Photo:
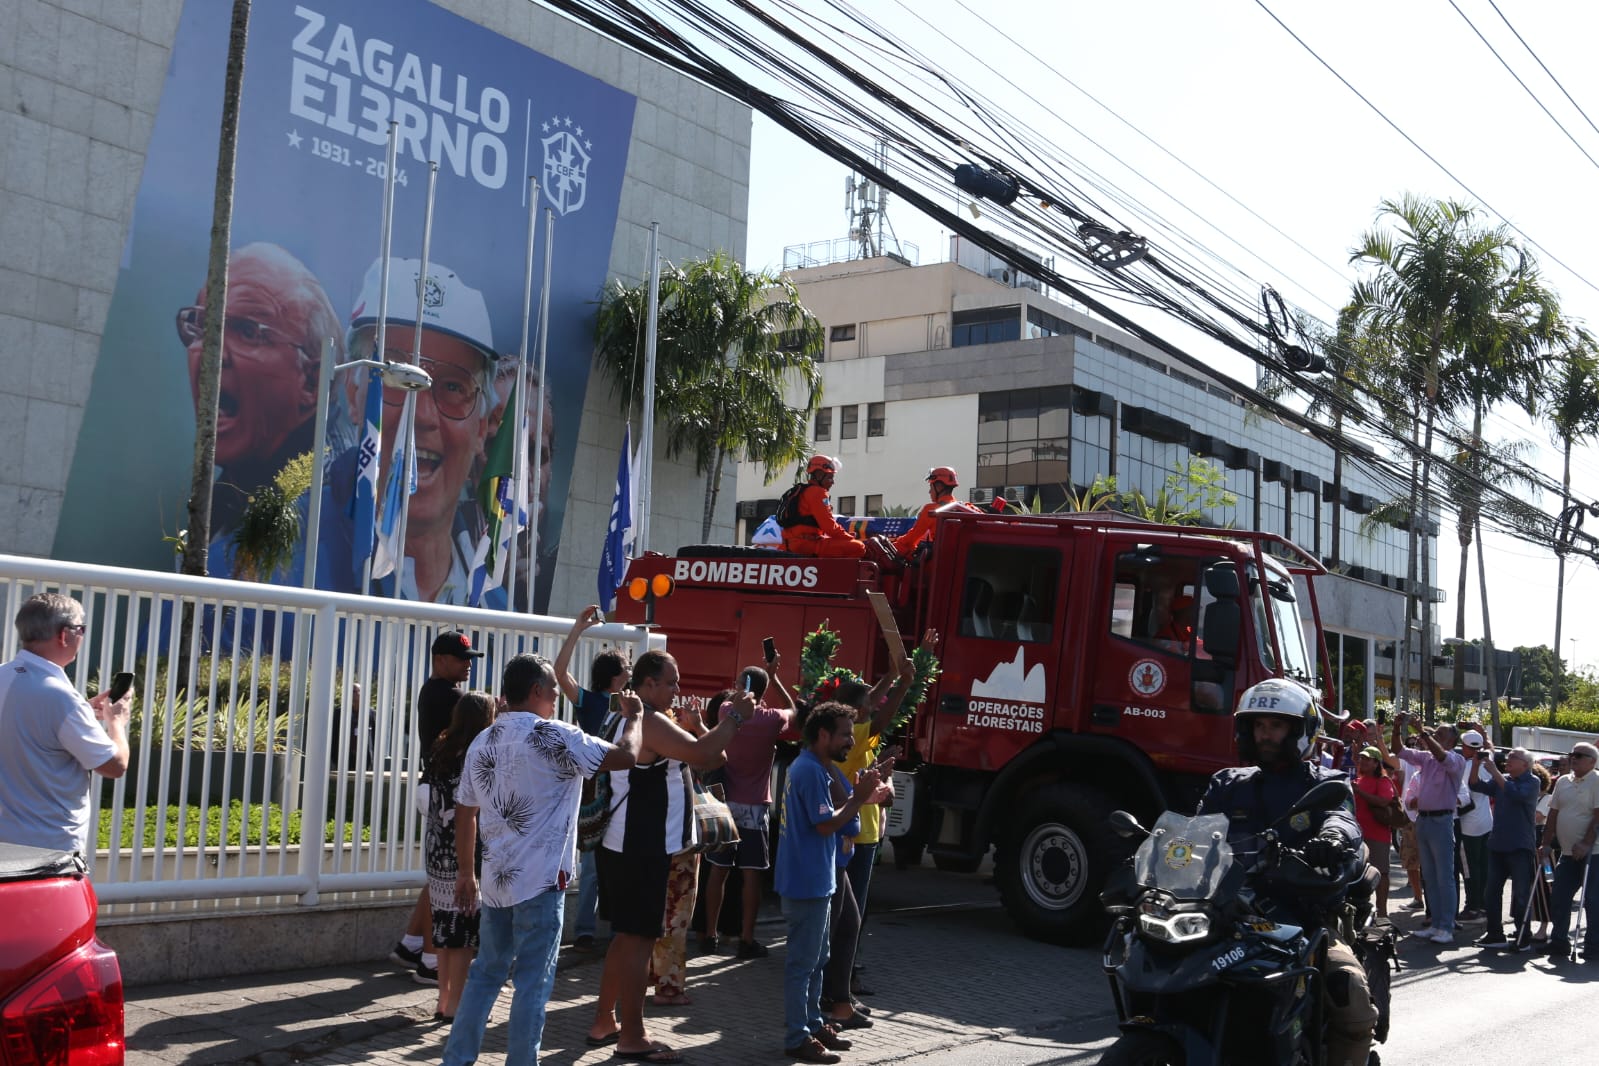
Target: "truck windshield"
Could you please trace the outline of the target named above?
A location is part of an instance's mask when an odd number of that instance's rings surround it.
[[[1286,579],[1274,575],[1268,586],[1266,599],[1272,612],[1278,641],[1281,647],[1280,661],[1283,674],[1313,686],[1315,682],[1315,669],[1305,643],[1303,624],[1300,618],[1292,584]]]

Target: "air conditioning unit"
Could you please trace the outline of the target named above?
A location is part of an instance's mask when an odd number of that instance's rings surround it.
[[[981,488],[974,488],[969,490],[969,502],[976,504],[991,504],[994,494],[992,490]]]
[[[1014,276],[1013,270],[1007,265],[1000,264],[990,267],[987,273],[988,278],[999,282],[1005,285],[1010,285]]]
[[[739,519],[751,519],[759,517],[757,509],[757,501],[753,500],[747,500],[743,501],[738,501],[736,507],[736,514]]]

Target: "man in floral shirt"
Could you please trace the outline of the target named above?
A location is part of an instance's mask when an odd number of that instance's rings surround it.
[[[468,749],[456,796],[457,900],[463,911],[477,908],[479,887],[473,864],[477,840],[483,841],[480,950],[469,971],[443,1061],[456,1066],[477,1060],[488,1016],[508,977],[515,987],[508,1031],[506,1065],[536,1064],[561,936],[565,890],[576,864],[576,825],[582,779],[600,771],[631,769],[639,751],[638,698],[624,691],[617,703],[624,720],[614,745],[588,735],[574,725],[554,719],[558,686],[553,666],[541,657],[523,654],[509,660],[501,681],[506,707]]]

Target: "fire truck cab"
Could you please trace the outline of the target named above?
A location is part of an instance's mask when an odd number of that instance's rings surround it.
[[[1236,762],[1232,712],[1240,692],[1267,677],[1286,676],[1318,690],[1326,659],[1311,578],[1325,571],[1314,558],[1275,534],[1149,524],[1107,514],[1035,515],[951,511],[941,514],[932,547],[907,562],[875,549],[863,560],[816,559],[761,549],[697,546],[634,560],[628,578],[670,574],[676,590],[652,606],[680,668],[683,694],[709,695],[729,685],[740,666],[760,662],[762,638],[772,637],[783,656],[784,682],[797,682],[802,637],[824,622],[843,640],[836,662],[874,679],[889,668],[891,658],[867,592],[883,592],[907,645],[932,628],[942,671],[912,720],[888,829],[897,853],[925,848],[941,865],[973,867],[994,847],[996,882],[1007,910],[1028,934],[1051,940],[1082,943],[1103,929],[1098,896],[1107,874],[1128,852],[1108,827],[1108,815],[1120,807],[1149,820],[1168,807],[1191,810],[1211,773]],[[621,597],[618,619],[642,622],[644,608]]]

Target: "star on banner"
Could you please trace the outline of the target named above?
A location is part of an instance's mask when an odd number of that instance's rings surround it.
[[[298,149],[301,145],[302,139],[298,134],[297,129],[290,131],[287,135],[289,146],[294,149]]]

